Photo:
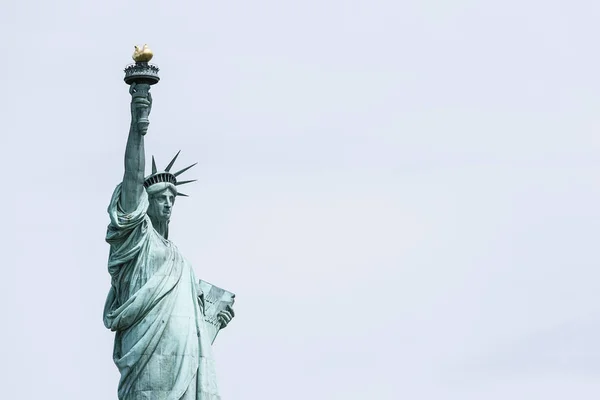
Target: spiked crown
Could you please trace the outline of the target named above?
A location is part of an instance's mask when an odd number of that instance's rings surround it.
[[[152,174],[145,178],[144,187],[147,188],[157,183],[170,183],[177,186],[197,181],[196,180],[178,181],[176,177],[196,165],[198,163],[195,163],[185,168],[174,173],[169,172],[181,151],[178,151],[177,153],[171,161],[167,166],[164,171],[158,171],[156,165],[155,160],[153,155],[152,158]],[[177,196],[182,196],[189,197],[185,194],[178,191]]]

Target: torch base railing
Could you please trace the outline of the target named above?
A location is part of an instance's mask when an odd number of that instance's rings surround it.
[[[158,75],[159,69],[156,65],[150,64],[146,62],[136,62],[135,64],[131,64],[127,66],[124,70],[125,74],[124,80],[129,86],[133,83],[145,83],[151,85],[158,83],[160,79]]]

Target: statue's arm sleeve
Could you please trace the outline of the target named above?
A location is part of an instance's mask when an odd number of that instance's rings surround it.
[[[121,195],[122,186],[120,183],[116,188],[111,199],[108,210],[110,221],[107,231],[106,241],[110,244],[114,251],[119,249],[125,244],[129,247],[137,247],[147,236],[147,232],[151,223],[147,215],[148,203],[147,193],[143,191],[139,204],[133,211],[129,212],[124,211],[120,204],[122,200]]]

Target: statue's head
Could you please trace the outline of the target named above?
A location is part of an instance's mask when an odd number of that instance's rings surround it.
[[[176,196],[178,195],[176,186],[174,184],[166,182],[161,182],[149,186],[146,190],[148,194],[149,205],[147,213],[150,218],[155,222],[164,223],[168,223],[170,219]]]
[[[183,181],[178,181],[176,177],[195,165],[194,164],[172,174],[170,170],[178,156],[180,152],[178,152],[173,159],[167,166],[164,171],[158,172],[154,158],[152,156],[152,174],[145,179],[144,183],[149,199],[149,207],[147,212],[152,221],[155,228],[159,225],[165,225],[169,222],[176,196],[188,196],[178,191],[176,186],[192,182],[195,180]]]

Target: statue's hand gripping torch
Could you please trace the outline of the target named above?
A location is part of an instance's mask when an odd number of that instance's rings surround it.
[[[150,91],[150,85],[145,83],[137,83],[133,82],[130,87],[130,93],[132,97],[131,105],[132,121],[139,134],[144,135],[147,133],[149,122],[148,118],[152,108],[152,97]]]

